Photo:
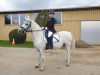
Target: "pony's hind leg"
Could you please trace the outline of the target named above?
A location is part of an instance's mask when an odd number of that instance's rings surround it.
[[[70,56],[71,53],[70,46],[68,46],[66,45],[67,57],[68,57],[66,66],[69,66],[70,65],[71,55]]]

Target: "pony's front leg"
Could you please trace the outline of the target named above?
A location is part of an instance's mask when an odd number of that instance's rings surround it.
[[[44,67],[45,58],[45,54],[44,50],[40,50],[41,55],[40,60],[40,71],[43,71],[45,66]]]
[[[39,49],[37,49],[38,51],[38,64],[36,64],[35,68],[39,68],[40,64],[40,62],[41,54]]]

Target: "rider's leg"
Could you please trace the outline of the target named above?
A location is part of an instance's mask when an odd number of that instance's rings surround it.
[[[54,48],[53,47],[52,38],[53,40],[53,34],[52,36],[48,38],[49,46],[50,49]]]
[[[49,43],[49,39],[48,34],[49,30],[46,30],[45,36],[47,40],[46,47],[46,51],[48,49]]]
[[[53,47],[52,41],[53,37],[53,33],[49,38],[47,35],[47,45],[46,49],[52,49]],[[48,36],[49,31],[48,29],[47,34]]]

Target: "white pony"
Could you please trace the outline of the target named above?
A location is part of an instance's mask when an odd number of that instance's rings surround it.
[[[45,70],[44,69],[45,54],[46,43],[43,38],[44,36],[45,31],[41,29],[41,28],[37,23],[32,20],[31,20],[29,16],[26,17],[26,21],[24,21],[24,22],[18,30],[19,33],[26,32],[30,32],[31,30],[33,37],[33,43],[35,47],[38,51],[39,55],[39,63],[34,67],[39,68],[40,68],[41,71]],[[75,46],[75,42],[73,37],[71,33],[72,32],[62,31],[54,34],[55,35],[59,34],[60,39],[59,42],[53,43],[53,49],[57,49],[63,47],[61,46],[65,45],[68,57],[67,65],[71,64],[70,63],[70,60],[71,56],[70,55],[72,47],[74,50]]]

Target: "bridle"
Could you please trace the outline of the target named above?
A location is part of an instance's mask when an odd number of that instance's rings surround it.
[[[29,32],[28,29],[30,26],[31,28],[31,22],[30,21],[26,21],[30,23],[27,28],[25,28],[21,26],[19,27],[21,28],[27,32]]]
[[[28,27],[26,28],[25,28],[21,26],[19,27],[25,30],[27,32],[33,32],[42,31],[44,30],[33,30],[35,31],[32,30],[28,31],[28,28],[31,27],[31,21],[26,21],[30,23]]]

